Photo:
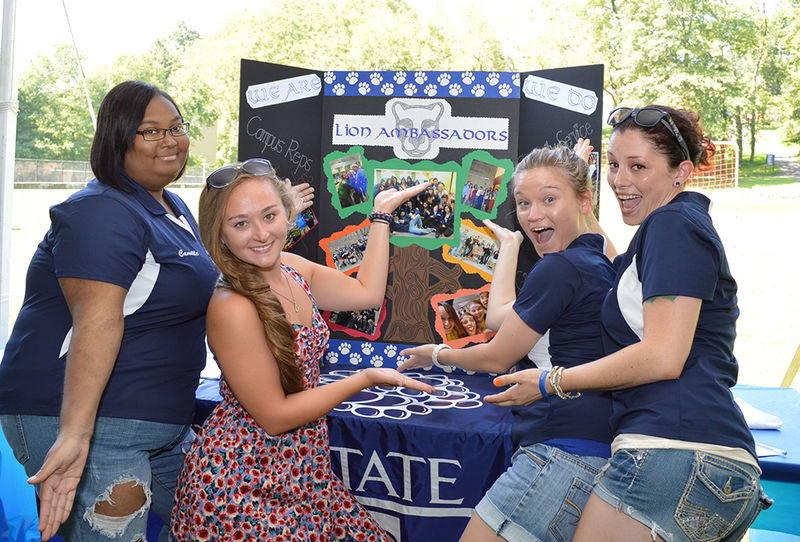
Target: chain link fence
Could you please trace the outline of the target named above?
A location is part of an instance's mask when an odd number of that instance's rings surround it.
[[[79,189],[84,187],[94,176],[89,162],[81,161],[16,159],[14,173],[14,188]],[[169,186],[178,188],[200,186],[204,183],[209,170],[208,166],[188,167],[183,176]]]

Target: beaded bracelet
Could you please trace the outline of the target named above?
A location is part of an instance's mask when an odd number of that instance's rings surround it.
[[[549,398],[553,395],[547,393],[546,388],[545,382],[547,378],[550,371],[545,370],[540,374],[539,381],[539,387],[541,394],[543,398]]]
[[[555,366],[550,373],[549,377],[549,381],[557,396],[562,399],[575,399],[581,396],[580,392],[564,392],[560,384],[562,376],[563,367]]]
[[[388,224],[392,222],[392,216],[391,214],[378,211],[374,211],[369,217],[372,222],[378,221],[379,222],[384,222]]]
[[[439,344],[434,347],[432,354],[432,361],[435,366],[444,369],[452,368],[452,366],[443,365],[438,362],[438,356],[440,351],[444,349],[452,349],[452,347],[446,344]]]

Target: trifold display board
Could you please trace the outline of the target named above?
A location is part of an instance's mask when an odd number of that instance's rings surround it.
[[[359,271],[374,197],[379,191],[431,181],[431,188],[396,211],[390,239],[392,247],[386,296],[383,305],[356,312],[324,313],[335,339],[372,344],[370,351],[379,351],[376,342],[393,351],[405,345],[442,342],[457,346],[489,340],[493,333],[483,323],[484,308],[497,256],[497,242],[481,220],[488,218],[509,228],[518,228],[509,184],[516,162],[533,148],[549,144],[573,145],[579,137],[590,138],[596,151],[600,151],[603,65],[594,65],[529,72],[377,71],[319,71],[242,59],[238,160],[260,157],[270,159],[280,177],[288,177],[294,183],[309,182],[317,191],[312,213],[306,213],[290,236],[291,250],[352,275]],[[537,258],[529,241],[524,242],[520,259],[518,285]]]

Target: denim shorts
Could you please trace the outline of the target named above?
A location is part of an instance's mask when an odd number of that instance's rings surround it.
[[[510,542],[525,541],[553,541],[562,542],[572,540],[583,509],[592,491],[595,478],[607,462],[606,458],[574,455],[544,444],[520,447],[513,456],[511,466],[499,477],[476,507],[476,512],[496,534]]]
[[[182,467],[185,447],[181,444],[193,441],[194,433],[187,425],[168,424],[136,420],[99,417],[96,422],[85,469],[77,490],[71,515],[59,530],[59,535],[67,541],[106,541],[111,539],[124,542],[140,539],[145,541],[148,512],[152,509],[168,526],[178,476]],[[25,415],[0,415],[0,425],[16,458],[30,477],[39,470],[49,449],[58,435],[59,421],[57,417]],[[122,518],[110,518],[94,515],[94,503],[106,500],[111,488],[116,484],[132,481],[142,485],[146,498],[145,505],[133,514]],[[167,529],[163,529],[159,540],[166,540]]]
[[[649,527],[667,542],[737,540],[742,537],[762,508],[759,476],[753,466],[701,451],[670,449],[625,449],[616,451],[595,487],[595,494],[613,507]]]

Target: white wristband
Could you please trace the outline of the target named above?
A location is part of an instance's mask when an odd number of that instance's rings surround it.
[[[452,347],[446,344],[439,344],[433,349],[432,356],[432,361],[435,366],[443,369],[453,367],[451,366],[447,366],[443,365],[438,362],[438,356],[440,351],[444,349],[452,349]]]

